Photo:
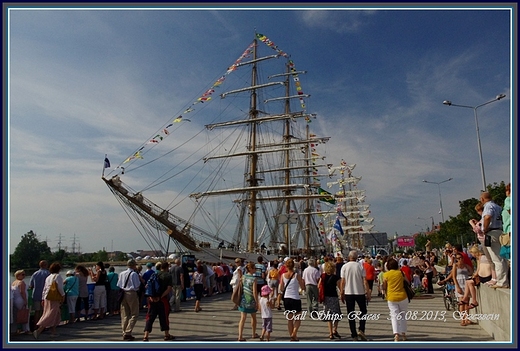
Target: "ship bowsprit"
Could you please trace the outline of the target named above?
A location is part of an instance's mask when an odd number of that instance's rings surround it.
[[[149,225],[158,230],[166,232],[175,242],[181,245],[186,249],[194,251],[200,251],[202,245],[195,240],[191,233],[191,227],[187,221],[170,213],[147,199],[140,193],[131,193],[124,185],[119,176],[115,176],[110,179],[102,178],[117,198],[125,205],[131,209],[136,214],[146,221]]]

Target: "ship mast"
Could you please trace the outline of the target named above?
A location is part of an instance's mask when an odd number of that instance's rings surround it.
[[[251,91],[250,118],[253,122],[250,131],[250,143],[249,147],[252,152],[250,156],[250,170],[248,182],[250,187],[256,187],[258,184],[258,180],[256,177],[257,164],[258,160],[258,155],[256,152],[256,133],[257,125],[254,120],[258,117],[257,102],[257,97],[256,88]],[[249,209],[248,213],[249,217],[249,231],[247,249],[250,253],[254,251],[255,235],[256,202],[257,192],[256,190],[250,190]],[[252,78],[252,86],[256,86],[257,80],[257,64],[255,60],[257,59],[257,40],[254,39],[253,53]]]
[[[305,233],[304,248],[304,252],[309,252],[310,247],[311,225],[311,211],[312,213],[311,204],[310,191],[310,187],[306,187],[306,195],[308,195],[304,212],[305,212],[306,224]],[[312,183],[309,170],[310,166],[309,162],[310,156],[309,144],[308,143],[305,152],[305,160],[307,168],[305,170],[306,179],[308,184]],[[310,138],[310,129],[308,123],[306,126],[306,139],[309,140]]]
[[[285,176],[284,179],[286,185],[290,184],[291,180],[290,179],[291,172],[289,168],[290,166],[290,151],[286,151],[285,156],[284,165],[286,169],[284,172]],[[290,222],[286,221],[284,228],[284,238],[285,244],[290,253],[291,251],[290,244],[291,246],[290,233]],[[283,139],[286,145],[288,145],[292,137],[290,133],[290,120],[286,119],[284,126],[285,131]],[[290,196],[290,191],[288,188],[285,194],[286,197],[285,202],[285,212],[288,216],[291,209]],[[285,81],[286,90],[285,91],[285,96],[288,97],[290,93],[289,78],[290,67],[287,64],[287,73]],[[285,113],[288,114],[290,113],[290,100],[286,97],[285,104]]]

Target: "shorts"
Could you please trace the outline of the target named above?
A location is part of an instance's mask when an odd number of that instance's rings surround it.
[[[269,333],[272,332],[272,318],[263,318],[262,325],[262,329]]]
[[[291,311],[297,313],[302,312],[302,305],[301,300],[299,300],[288,298],[284,298],[283,301],[285,311]]]
[[[279,285],[279,281],[276,279],[271,279],[269,282],[269,287],[273,289],[278,287]]]

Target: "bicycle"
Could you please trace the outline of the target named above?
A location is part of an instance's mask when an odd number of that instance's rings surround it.
[[[439,284],[440,281],[445,279],[446,275],[439,273],[438,276],[438,280],[437,284],[443,286],[443,300],[447,311],[451,310],[450,309],[450,308],[454,311],[458,310],[458,302],[455,293],[455,286],[451,280],[443,284]]]

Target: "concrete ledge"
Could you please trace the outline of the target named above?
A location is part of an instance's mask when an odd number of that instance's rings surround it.
[[[494,289],[489,287],[485,284],[480,284],[480,286],[477,290],[477,294],[479,306],[475,309],[470,310],[470,314],[480,314],[484,316],[488,316],[495,315],[499,317],[495,320],[482,318],[477,321],[482,328],[492,337],[497,341],[512,341],[511,336],[511,289]]]

